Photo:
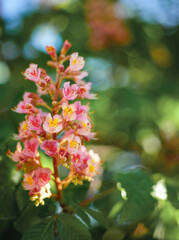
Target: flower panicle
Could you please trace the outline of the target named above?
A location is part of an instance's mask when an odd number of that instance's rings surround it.
[[[96,139],[96,133],[92,132],[93,126],[90,119],[89,104],[82,105],[81,99],[96,99],[96,94],[91,93],[91,83],[87,83],[83,80],[88,74],[83,70],[85,63],[84,57],[79,56],[77,52],[67,55],[68,50],[71,48],[71,45],[66,39],[58,57],[55,46],[47,46],[46,50],[51,59],[47,64],[56,70],[56,78],[55,82],[47,73],[45,69],[39,68],[37,64],[31,63],[27,69],[23,73],[25,79],[34,82],[37,88],[37,93],[24,92],[23,98],[13,110],[18,113],[25,114],[25,120],[19,124],[19,131],[15,137],[18,142],[15,152],[8,151],[7,154],[13,161],[17,163],[17,170],[24,170],[22,185],[25,190],[29,190],[30,200],[35,201],[36,207],[40,204],[44,205],[44,199],[49,198],[54,195],[51,191],[50,186],[50,180],[55,181],[58,194],[57,199],[61,202],[61,191],[71,183],[78,184],[82,184],[84,180],[92,181],[101,171],[101,166],[102,162],[99,156],[91,150],[87,151],[84,143],[92,139]],[[39,150],[43,151],[46,155],[52,158],[53,165],[53,169],[43,167],[41,161]],[[58,174],[58,164],[70,169],[67,178],[61,180]],[[51,105],[49,106],[43,99],[44,94],[51,96]],[[68,61],[68,66],[64,65]]]

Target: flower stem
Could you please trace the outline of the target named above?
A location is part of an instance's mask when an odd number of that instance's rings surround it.
[[[86,199],[79,204],[84,207],[85,206],[89,205],[91,202],[99,199],[103,197],[108,195],[117,190],[116,186],[115,188],[114,186],[113,188],[111,188],[99,194],[88,199]]]

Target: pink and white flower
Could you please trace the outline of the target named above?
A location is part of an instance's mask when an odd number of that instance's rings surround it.
[[[71,169],[75,174],[79,174],[80,175],[84,169],[86,169],[88,166],[88,161],[90,158],[90,157],[85,147],[83,146],[81,146],[77,154],[74,154],[72,160],[72,164]]]
[[[58,148],[57,143],[57,141],[53,140],[47,140],[43,141],[43,142],[40,147],[41,147],[41,149],[45,150],[45,153],[49,156],[53,157],[57,152]]]
[[[78,98],[81,99],[87,98],[88,99],[97,99],[96,94],[92,93],[90,93],[92,82],[91,84],[90,82],[82,86],[79,86],[77,94],[78,94]]]
[[[101,164],[102,162],[98,154],[91,150],[88,152],[84,146],[81,146],[77,154],[74,154],[73,156],[71,169],[74,173],[75,174],[81,175],[85,177],[89,177],[91,181],[96,175],[100,174],[101,168]]]
[[[35,193],[36,192],[40,190],[40,189],[37,185],[37,190],[36,187],[36,182],[34,178],[35,172],[35,171],[30,172],[32,173],[25,173],[24,176],[22,184],[24,188],[24,189],[29,190],[30,190],[29,195],[33,194],[33,193],[35,189]]]
[[[19,134],[17,135],[15,135],[15,139],[23,141],[25,139],[33,136],[33,132],[30,130],[29,130],[28,126],[28,122],[27,120],[22,122],[21,121],[19,128]]]
[[[74,104],[74,105],[76,109],[76,120],[82,121],[86,121],[87,117],[87,115],[88,107],[84,105],[83,104],[82,106],[80,101],[76,101]]]
[[[46,186],[49,182],[50,181],[52,172],[51,171],[49,168],[42,168],[40,167],[29,173],[24,174],[24,178],[22,183],[24,188],[27,190],[30,190],[29,195],[33,195],[39,193],[41,191],[42,187]]]
[[[102,162],[98,154],[96,152],[95,154],[93,150],[91,150],[89,151],[90,159],[88,161],[88,168],[86,168],[83,172],[85,175],[93,178],[95,176],[101,173],[101,166]]]
[[[46,118],[43,124],[43,127],[46,132],[53,133],[57,133],[61,131],[63,129],[62,120],[61,116],[59,115],[58,114],[53,116],[53,119],[50,113],[48,113]]]
[[[42,120],[40,114],[35,115],[33,114],[29,116],[28,121],[28,129],[35,131],[37,131],[41,128]]]
[[[38,111],[39,110],[32,105],[32,104],[24,102],[25,101],[20,101],[17,106],[13,111],[17,112],[18,113],[28,114],[37,113]]]
[[[72,84],[70,87],[70,82],[65,82],[64,85],[63,91],[63,95],[66,100],[74,100],[77,96],[78,86],[76,84]]]
[[[38,104],[40,105],[45,103],[43,99],[37,94],[29,92],[25,92],[23,96],[23,98],[24,102],[29,103],[34,105],[38,105]]]
[[[35,64],[30,64],[29,69],[28,67],[24,73],[24,75],[26,78],[27,79],[32,81],[37,82],[39,81],[40,77],[41,70],[37,68],[37,65]]]
[[[72,54],[71,53],[70,64],[70,69],[73,71],[81,71],[79,70],[83,69],[85,62],[84,58],[77,55],[79,54],[76,52]]]
[[[51,171],[49,168],[40,168],[40,167],[36,169],[35,172],[35,176],[37,185],[39,185],[41,187],[45,186],[49,181],[50,181],[52,172]]]
[[[81,140],[79,136],[76,136],[72,134],[72,135],[69,136],[65,139],[68,141],[67,150],[69,154],[73,154],[78,152],[80,148],[81,144]]]
[[[75,104],[68,104],[68,102],[64,102],[62,105],[62,109],[63,109],[62,113],[65,120],[68,121],[72,121],[76,120],[76,109]]]
[[[36,155],[39,145],[39,140],[37,138],[33,137],[28,140],[25,140],[24,145],[23,153],[28,156],[34,158]]]
[[[10,154],[11,159],[15,162],[23,162],[27,160],[29,158],[25,155],[24,154],[22,150],[22,147],[20,143],[21,142],[18,142],[16,147],[16,151],[14,153]]]

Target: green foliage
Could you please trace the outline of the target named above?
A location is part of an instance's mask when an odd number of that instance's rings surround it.
[[[82,221],[86,223],[90,228],[91,226],[91,222],[89,217],[87,213],[86,213],[84,208],[80,206],[76,205],[73,205],[74,208],[76,213],[81,219]]]
[[[40,221],[36,224],[33,224],[25,233],[22,239],[23,240],[53,240],[54,238],[54,223],[55,219],[52,217],[48,217],[50,218],[46,218]]]
[[[83,209],[99,223],[97,224],[101,224],[99,225],[106,227],[104,228],[108,228],[109,227],[109,223],[105,217],[104,215],[99,212],[96,211],[89,208],[88,208]]]
[[[152,180],[150,176],[146,171],[142,170],[137,170],[129,172],[118,173],[114,175],[114,179],[122,185],[122,188],[124,188],[127,194],[127,198],[128,199],[124,200],[124,204],[121,213],[121,218],[120,216],[121,221],[138,221],[150,215],[154,208],[156,202],[151,195],[152,188],[153,184]]]
[[[86,181],[83,181],[85,182],[81,185],[77,185],[71,184],[64,190],[63,195],[65,201],[68,205],[72,205],[73,204],[81,201],[85,199],[90,183]]]
[[[179,207],[178,195],[179,191],[179,186],[178,179],[173,179],[175,180],[168,180],[166,184],[167,190],[168,199],[175,208],[178,209]]]
[[[0,163],[0,207],[0,220],[3,220],[14,219],[16,214],[15,205],[15,199],[14,197],[15,187],[11,179],[11,163],[9,159],[7,158],[3,158]]]
[[[36,221],[39,220],[38,214],[38,210],[35,206],[33,202],[29,202],[20,214],[14,223],[15,228],[20,232],[21,232],[23,235],[26,231],[31,225],[32,224]]]
[[[79,219],[72,215],[63,213],[64,214],[60,214],[57,218],[57,227],[59,235],[63,240],[70,240],[90,240],[92,239],[90,233],[88,229]]]
[[[105,228],[109,228],[109,223],[105,216],[102,213],[89,208],[78,206],[79,205],[75,205],[73,206],[77,215],[90,227],[92,227],[91,224],[91,222],[89,216],[93,218],[99,225],[105,227]]]

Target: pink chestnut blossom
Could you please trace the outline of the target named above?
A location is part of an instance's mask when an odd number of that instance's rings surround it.
[[[62,105],[62,109],[63,109],[62,113],[65,120],[68,121],[72,121],[76,120],[76,109],[75,104],[68,104],[68,102],[64,102]]]
[[[65,82],[64,85],[63,91],[63,95],[66,100],[74,100],[77,96],[78,86],[76,84],[72,84],[70,87],[70,82]]]
[[[51,171],[49,168],[42,168],[40,167],[36,169],[35,171],[35,175],[37,186],[38,184],[41,188],[42,187],[44,186],[50,181],[52,172]]]
[[[100,174],[101,170],[101,164],[102,162],[98,154],[96,152],[95,154],[93,150],[91,150],[89,151],[90,159],[88,161],[88,166],[84,171],[83,169],[83,173],[87,176],[92,177],[92,178],[97,175]]]
[[[29,190],[30,190],[29,195],[32,195],[34,190],[36,187],[36,182],[34,180],[34,175],[35,171],[33,171],[29,173],[25,173],[24,176],[22,183],[22,184],[24,188],[24,189]],[[40,190],[37,186],[37,190],[35,191]]]
[[[50,181],[52,172],[51,171],[49,168],[42,168],[40,167],[29,173],[25,173],[24,176],[23,183],[22,181],[23,186],[26,190],[30,190],[29,195],[38,194],[36,193],[40,192],[42,187],[46,186],[49,182]]]
[[[59,132],[63,129],[62,120],[61,116],[59,115],[58,114],[53,116],[53,119],[50,113],[48,113],[46,118],[43,124],[43,127],[45,131],[51,133],[55,133]]]
[[[25,101],[20,101],[18,105],[17,106],[14,111],[18,113],[23,113],[28,114],[37,113],[38,111],[39,110],[32,105],[32,104],[24,102]]]
[[[87,98],[88,99],[97,99],[96,94],[92,93],[90,93],[92,83],[90,82],[82,86],[79,86],[77,94],[78,94],[78,98],[81,99]]]
[[[32,131],[28,129],[28,122],[27,120],[22,122],[21,121],[19,128],[19,132],[18,136],[17,134],[14,135],[16,140],[20,140],[23,141],[25,139],[33,136],[33,132]]]
[[[98,154],[91,150],[88,152],[86,148],[83,146],[81,146],[77,154],[74,154],[72,160],[72,164],[71,169],[74,173],[75,175],[76,173],[79,175],[90,177],[91,179],[92,180],[95,175],[100,174],[101,168],[101,160]]]
[[[16,151],[13,153],[9,155],[11,155],[11,159],[15,162],[23,162],[27,160],[29,158],[27,156],[23,154],[22,147],[20,143],[21,142],[18,142],[16,147]]]
[[[92,126],[92,125],[89,119],[87,117],[87,119],[83,121],[79,121],[79,126],[81,126],[77,128],[76,133],[76,134],[84,137],[84,140],[88,141],[92,140],[90,139],[96,140],[95,135],[96,137],[96,133],[91,132]]]
[[[81,71],[79,70],[83,69],[85,62],[84,58],[77,55],[79,54],[76,52],[72,54],[71,53],[70,64],[70,70],[75,71]]]
[[[43,142],[40,147],[41,147],[41,149],[45,150],[45,153],[49,156],[53,157],[57,152],[58,148],[57,145],[57,141],[53,140],[47,140],[43,141]]]
[[[81,140],[79,136],[76,136],[73,134],[69,136],[65,139],[69,142],[68,143],[67,150],[69,154],[73,154],[78,152],[80,148],[81,144]]]
[[[88,166],[88,161],[90,158],[90,156],[87,151],[85,147],[83,146],[81,146],[77,154],[74,154],[72,160],[72,164],[71,168],[74,173],[76,174],[76,173],[80,175],[84,169],[86,169]]]
[[[28,129],[35,131],[38,131],[41,127],[42,120],[40,114],[35,115],[33,114],[29,116],[28,121]]]
[[[34,82],[37,87],[37,93],[24,92],[23,101],[20,102],[15,110],[17,112],[26,114],[25,119],[20,125],[18,134],[15,138],[24,144],[24,148],[19,141],[14,154],[9,150],[7,153],[12,160],[17,163],[17,169],[24,170],[24,178],[22,183],[24,188],[29,191],[30,200],[35,201],[35,205],[44,204],[43,199],[52,195],[50,188],[50,181],[52,173],[50,168],[42,168],[41,157],[38,151],[39,146],[49,156],[53,158],[53,180],[59,185],[58,192],[60,187],[66,188],[70,183],[79,184],[85,179],[92,181],[94,176],[99,174],[101,163],[100,157],[92,151],[88,152],[84,145],[84,141],[88,141],[95,138],[95,133],[92,132],[92,126],[89,111],[89,104],[82,105],[80,101],[75,101],[77,99],[95,99],[96,95],[90,93],[91,87],[91,83],[86,83],[82,80],[89,74],[82,70],[85,63],[84,57],[79,56],[77,52],[70,55],[65,55],[72,45],[66,40],[58,57],[54,46],[46,46],[47,53],[52,57],[51,61],[48,61],[48,65],[56,69],[57,75],[57,79],[55,83],[45,70],[39,67],[35,64],[31,64],[24,73],[25,78]],[[60,184],[59,179],[57,165],[62,165],[65,167],[70,168],[67,178],[62,179]],[[42,106],[47,109],[49,113],[45,112],[36,106]],[[45,100],[40,95],[48,94],[50,98]],[[68,67],[65,62],[71,59]],[[51,98],[51,103],[45,102]],[[74,84],[69,83],[72,80]],[[63,86],[61,82],[65,82]],[[75,102],[71,103],[69,101]]]
[[[37,138],[33,137],[28,140],[25,140],[24,145],[23,153],[28,156],[34,158],[36,155],[39,145],[39,140]]]
[[[76,119],[80,121],[86,121],[87,117],[87,115],[88,107],[84,105],[83,104],[82,106],[80,101],[76,101],[74,104],[74,105],[76,109]]]
[[[26,79],[36,82],[38,82],[40,78],[41,70],[39,69],[37,69],[37,64],[30,64],[29,69],[28,67],[24,73],[24,77],[25,75]]]
[[[35,105],[40,105],[45,103],[43,99],[37,94],[29,92],[25,92],[23,96],[23,98],[24,102],[29,103]]]

